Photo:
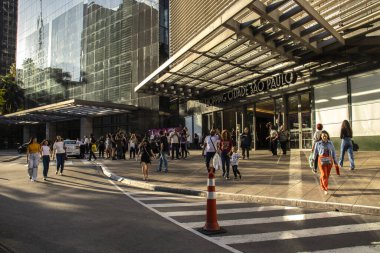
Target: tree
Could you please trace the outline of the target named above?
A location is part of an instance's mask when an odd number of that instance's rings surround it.
[[[1,114],[4,114],[16,112],[18,110],[23,109],[24,101],[25,98],[23,89],[18,86],[16,80],[16,68],[15,63],[11,65],[9,73],[5,75],[0,75],[0,106]]]

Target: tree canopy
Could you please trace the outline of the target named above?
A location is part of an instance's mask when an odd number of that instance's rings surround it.
[[[1,114],[6,114],[15,112],[19,110],[23,109],[24,101],[25,98],[23,89],[18,86],[16,79],[16,67],[14,63],[10,68],[9,72],[5,75],[0,75],[0,110]]]

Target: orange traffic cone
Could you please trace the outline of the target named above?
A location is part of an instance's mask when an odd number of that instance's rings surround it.
[[[208,192],[207,193],[207,205],[206,222],[204,226],[200,231],[201,232],[205,234],[214,234],[225,233],[226,231],[222,228],[219,225],[217,219],[216,197],[215,188],[215,169],[212,167],[210,167],[209,170],[207,185]]]

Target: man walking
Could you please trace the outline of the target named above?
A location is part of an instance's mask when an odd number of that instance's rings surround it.
[[[158,133],[160,133],[160,157],[159,166],[157,170],[159,173],[162,169],[162,165],[164,165],[165,170],[164,171],[166,174],[168,171],[168,163],[166,155],[169,149],[167,138],[163,131],[162,130]]]

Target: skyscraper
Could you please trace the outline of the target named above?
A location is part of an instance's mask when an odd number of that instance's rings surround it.
[[[16,46],[17,12],[17,8],[18,0],[0,0],[0,61],[0,74],[6,74],[12,64],[15,63]]]

